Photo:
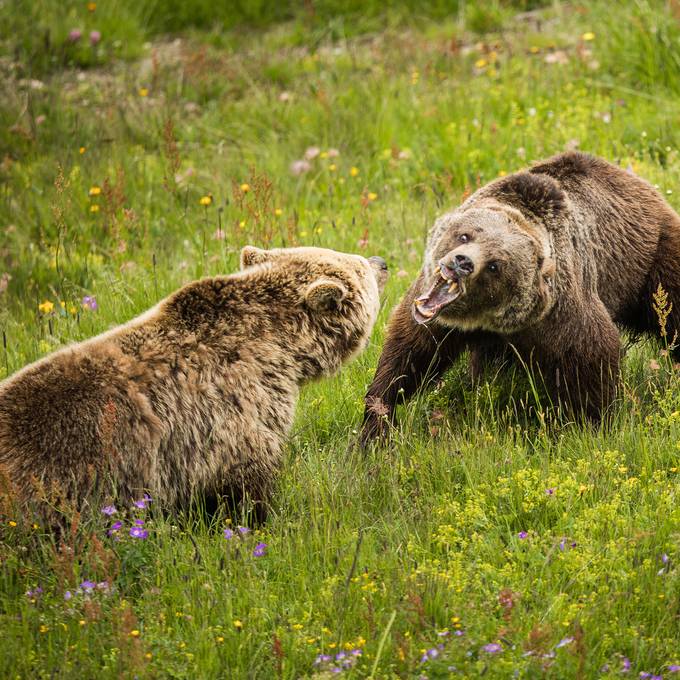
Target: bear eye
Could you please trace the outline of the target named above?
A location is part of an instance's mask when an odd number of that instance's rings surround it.
[[[498,273],[500,268],[498,263],[496,262],[492,262],[487,265],[487,270],[491,273],[496,274]]]
[[[470,239],[470,238],[469,234],[465,233],[460,235],[459,240],[462,243],[467,243]]]

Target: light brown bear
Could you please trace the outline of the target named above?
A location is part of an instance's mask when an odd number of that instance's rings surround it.
[[[620,354],[619,327],[659,336],[659,321],[653,307],[653,294],[661,283],[672,307],[666,330],[670,339],[680,330],[680,218],[646,181],[601,159],[580,153],[565,153],[535,165],[529,169],[491,182],[474,193],[457,209],[439,218],[430,232],[421,273],[391,317],[388,334],[373,382],[368,390],[362,439],[365,443],[387,431],[398,401],[440,377],[463,351],[470,348],[473,372],[489,357],[505,354],[538,369],[553,399],[597,422],[616,394]],[[677,361],[680,349],[673,350]]]
[[[183,508],[196,495],[207,497],[251,498],[258,519],[263,519],[273,481],[280,465],[282,445],[291,427],[300,385],[333,372],[364,349],[379,311],[379,294],[387,274],[384,260],[313,248],[262,250],[247,246],[241,253],[242,272],[191,282],[134,320],[87,341],[70,346],[26,367],[0,385],[0,465],[21,501],[35,500],[55,486],[78,506],[95,497],[99,501],[113,489],[120,499],[130,499],[147,491],[166,508]]]

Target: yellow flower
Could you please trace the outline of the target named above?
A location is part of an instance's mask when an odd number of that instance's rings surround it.
[[[279,208],[277,208],[274,210],[274,214],[277,216],[281,216],[283,211]]]
[[[246,222],[247,221],[243,220],[239,222],[239,227],[241,228],[245,228],[246,224]]]
[[[331,634],[331,630],[329,628],[325,627],[322,628],[322,633],[327,634]]]
[[[319,158],[324,159],[328,157],[328,152],[324,151],[319,154]]]
[[[540,50],[540,48],[539,47],[534,45],[535,46],[531,46],[529,50],[531,54],[537,54]]]
[[[82,626],[86,625],[86,621],[84,619],[80,619],[82,620],[79,620],[79,625]]]
[[[292,625],[293,630],[301,630],[303,627],[303,625],[298,623]]]
[[[102,190],[99,186],[93,185],[89,190],[89,196],[96,196],[100,195]]]
[[[248,193],[250,190],[250,185],[247,183],[242,183],[240,186],[240,190],[244,193]]]
[[[95,11],[97,6],[95,2],[89,2],[88,1],[87,6],[88,11],[93,12]]]
[[[237,630],[241,630],[243,628],[243,624],[240,620],[236,619],[238,620],[234,620],[233,624],[234,626]]]
[[[139,96],[143,97],[147,97],[149,93],[149,92],[148,88],[144,87],[143,87],[138,90],[138,92]]]
[[[45,633],[49,631],[49,627],[43,624],[44,625],[41,625],[39,629],[40,633]]]
[[[483,58],[479,58],[475,63],[475,67],[479,69],[480,69],[484,68],[487,64],[487,60]]]
[[[592,32],[586,32],[581,36],[583,41],[591,41],[595,39],[595,34]]]
[[[309,638],[305,641],[310,645],[315,643],[316,642],[316,638]]]
[[[337,168],[336,164],[333,163],[329,165],[329,170],[332,172],[334,172]]]
[[[54,305],[51,301],[47,300],[38,305],[39,311],[45,314],[49,313],[54,309]]]
[[[350,174],[353,178],[354,177],[358,176],[360,171],[359,170],[358,168],[353,166],[350,170]]]
[[[79,146],[79,154],[84,155],[86,151],[86,147],[85,146],[81,146],[80,148]]]
[[[211,205],[212,201],[213,200],[211,195],[205,195],[201,197],[199,201],[200,205],[204,206],[208,206]]]
[[[11,520],[8,522],[10,527],[15,527],[17,526],[17,522],[13,520]]]
[[[99,211],[99,205],[97,204],[92,204],[90,207],[90,212],[95,213]]]
[[[37,523],[33,523],[32,526],[33,529],[35,530],[39,529],[39,525]]]
[[[224,638],[223,636],[219,636],[216,638],[216,642],[219,643],[220,643],[224,642]]]
[[[378,195],[377,194],[373,192],[369,192],[367,195],[368,200],[371,201],[375,201],[378,197]]]
[[[140,631],[136,629],[134,629],[128,634],[132,637],[136,638],[140,636]]]
[[[145,655],[145,657],[147,660],[151,660],[153,656],[151,652],[147,652]]]

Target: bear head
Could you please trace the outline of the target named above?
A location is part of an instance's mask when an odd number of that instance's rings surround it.
[[[305,379],[330,374],[365,348],[380,309],[380,295],[388,276],[387,265],[382,258],[375,256],[369,258],[316,247],[300,247],[265,250],[247,245],[241,252],[241,269],[246,273],[259,270],[266,278],[267,286],[276,287],[283,302],[283,313],[296,320],[296,337],[290,337],[290,345],[306,367]],[[313,350],[303,357],[304,349],[308,343]]]
[[[462,330],[483,330],[504,334],[514,333],[541,319],[552,309],[555,300],[553,280],[555,269],[551,232],[564,208],[564,195],[552,179],[527,173],[521,173],[489,185],[487,191],[473,197],[459,209],[440,218],[431,230],[424,264],[422,289],[417,291],[412,310],[414,319],[421,324],[437,323]]]

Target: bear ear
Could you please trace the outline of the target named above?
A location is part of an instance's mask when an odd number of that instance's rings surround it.
[[[346,288],[338,282],[327,278],[323,278],[316,281],[309,286],[305,292],[304,296],[306,304],[312,309],[316,311],[330,311],[336,309],[347,293]]]
[[[541,173],[520,172],[502,179],[496,184],[494,193],[503,201],[511,205],[525,214],[529,213],[540,220],[551,221],[566,209],[565,203],[566,199],[564,192],[553,178]]]
[[[269,252],[252,246],[245,246],[242,250],[240,256],[240,264],[241,270],[251,266],[265,262],[269,259]]]

